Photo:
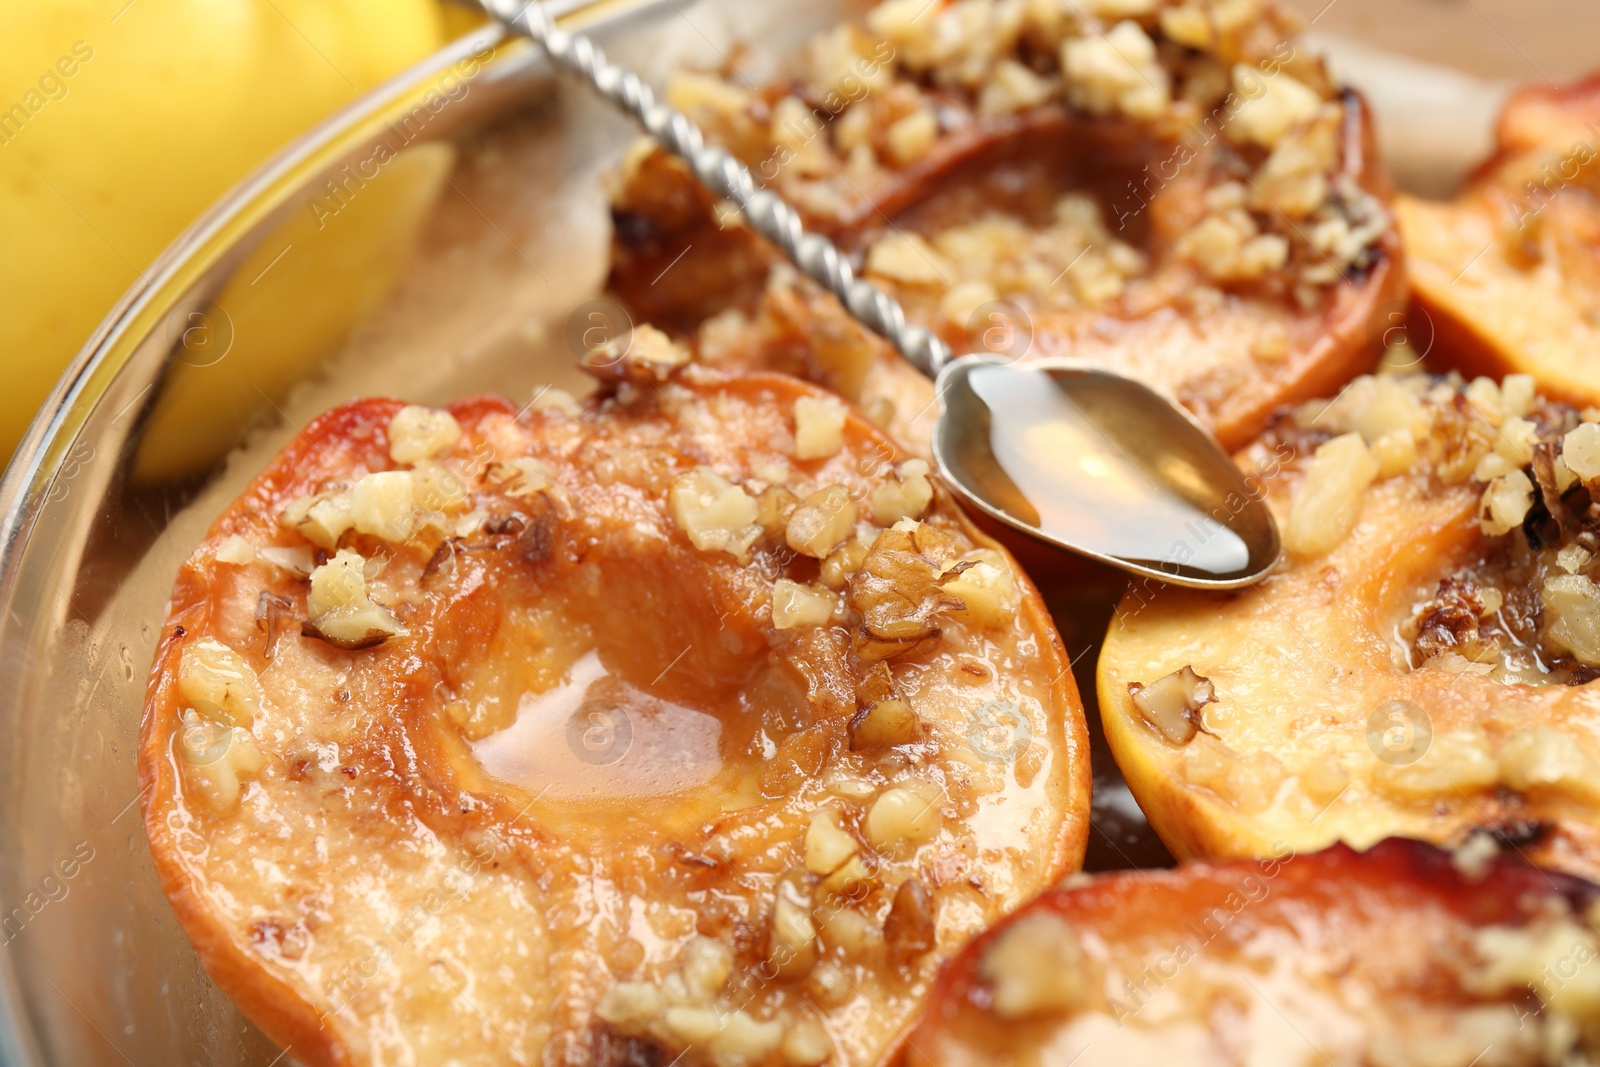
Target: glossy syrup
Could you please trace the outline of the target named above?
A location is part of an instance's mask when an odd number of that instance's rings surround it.
[[[1274,541],[1266,511],[1249,494],[1240,472],[1202,431],[1177,417],[1160,397],[1128,380],[1083,368],[975,365],[947,383],[938,434],[941,459],[963,491],[1012,520],[1042,530],[1047,536],[1092,554],[1124,560],[1178,577],[1228,581],[1253,573],[1264,562],[1262,545]]]
[[[590,650],[573,665],[567,682],[545,692],[522,694],[514,723],[471,744],[473,753],[487,773],[550,802],[625,802],[677,796],[705,787],[723,769],[720,720],[715,716],[648,694],[607,671],[596,652]]]

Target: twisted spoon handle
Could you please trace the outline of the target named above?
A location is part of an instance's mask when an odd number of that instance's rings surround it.
[[[931,378],[953,357],[948,346],[929,331],[908,322],[901,303],[874,285],[855,276],[853,268],[837,246],[823,236],[806,231],[797,211],[776,193],[758,185],[750,170],[719,146],[708,144],[700,129],[684,114],[658,101],[653,91],[637,74],[609,62],[600,48],[585,36],[561,30],[537,0],[522,5],[516,0],[479,0],[487,12],[510,29],[539,43],[559,65],[579,74],[604,95],[634,115],[656,141],[686,162],[709,190],[738,204],[751,228],[780,248],[802,272],[837,296],[855,318],[893,344],[904,357]]]

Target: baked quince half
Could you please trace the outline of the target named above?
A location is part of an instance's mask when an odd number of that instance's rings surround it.
[[[1580,404],[1600,403],[1600,134],[1600,76],[1567,86],[1528,86],[1511,95],[1498,122],[1496,152],[1482,165],[1455,200],[1441,203],[1400,196],[1395,207],[1405,245],[1412,299],[1426,320],[1414,324],[1419,341],[1432,334],[1437,355],[1469,374],[1531,373],[1545,393]]]
[[[1257,587],[1231,595],[1206,594],[1135,582],[1113,616],[1097,671],[1106,737],[1139,803],[1164,841],[1179,856],[1269,855],[1278,846],[1305,852],[1339,840],[1361,847],[1394,834],[1453,844],[1478,827],[1501,834],[1541,864],[1590,877],[1600,876],[1600,685],[1600,520],[1600,424],[1596,413],[1544,400],[1528,376],[1473,380],[1417,374],[1384,374],[1356,379],[1338,398],[1289,410],[1268,433],[1236,456],[1279,520],[1287,552],[1279,567]]]
[[[1373,151],[1371,116],[1359,96],[1339,89],[1275,6],[1251,0],[1072,4],[887,0],[812,40],[785,76],[753,89],[737,79],[687,72],[670,83],[667,96],[799,208],[809,224],[845,245],[863,274],[901,299],[913,320],[941,334],[958,353],[981,350],[1013,358],[1070,355],[1111,366],[1175,395],[1231,447],[1243,445],[1282,403],[1326,394],[1377,361],[1376,309],[1400,296],[1399,243],[1392,224],[1389,186]],[[729,205],[714,202],[683,166],[646,143],[626,162],[615,197],[614,291],[639,315],[684,333],[707,364],[785,369],[827,384],[914,446],[926,438],[931,387],[778,258]]]
[[[221,517],[178,576],[151,679],[139,753],[146,829],[170,901],[210,975],[264,1031],[307,1064],[874,1064],[885,1060],[919,1010],[939,965],[971,936],[1078,865],[1087,836],[1088,750],[1081,705],[1056,636],[1032,584],[878,431],[831,396],[790,378],[673,367],[687,358],[641,327],[609,393],[581,404],[549,392],[532,410],[486,396],[437,410],[376,399],[347,404],[312,423]]]
[[[968,946],[943,973],[930,1010],[908,1043],[907,1064],[962,1067],[1003,1063],[1024,1067],[1118,1067],[1167,1063],[1212,1067],[1264,1064],[1336,1067],[1538,1067],[1590,1062],[1600,1050],[1600,956],[1595,885],[1471,846],[1453,855],[1424,842],[1390,838],[1361,853],[1342,845],[1306,855],[1286,851],[1266,860],[1187,864],[1175,870],[1121,872],[1082,879],[1041,897]]]

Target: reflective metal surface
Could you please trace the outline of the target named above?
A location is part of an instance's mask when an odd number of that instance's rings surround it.
[[[1234,589],[1263,578],[1280,557],[1280,539],[1260,482],[1252,485],[1212,436],[1185,411],[1145,385],[1102,369],[1058,360],[1017,363],[970,356],[947,365],[937,378],[941,412],[932,439],[941,472],[968,504],[1030,536],[1134,573],[1185,587]]]
[[[554,81],[541,54],[521,41],[491,52],[500,31],[484,30],[371,94],[276,158],[193,227],[122,302],[72,364],[0,484],[0,732],[0,1063],[17,1067],[287,1063],[206,978],[161,893],[140,826],[133,758],[145,679],[169,587],[179,561],[258,464],[316,412],[356,395],[390,394],[430,403],[488,389],[528,400],[541,382],[575,384],[566,328],[569,312],[598,293],[605,277],[610,227],[603,180],[636,136],[634,126],[581,86]],[[736,41],[770,42],[776,50],[838,17],[843,3],[634,2],[555,5],[617,57],[654,80],[684,62],[714,68]],[[760,78],[759,57],[741,56],[741,68]]]

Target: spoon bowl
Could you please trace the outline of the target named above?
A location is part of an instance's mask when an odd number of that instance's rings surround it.
[[[1003,523],[1049,544],[1167,583],[1210,589],[1237,588],[1257,581],[1269,571],[1281,553],[1277,527],[1263,499],[1212,436],[1185,411],[1145,385],[1106,370],[1069,360],[1051,359],[1020,363],[973,354],[947,363],[936,378],[941,410],[933,435],[934,457],[946,481],[967,504]]]

